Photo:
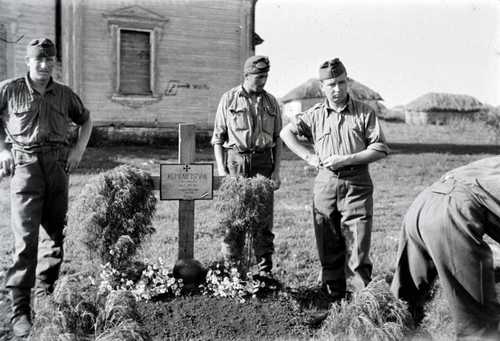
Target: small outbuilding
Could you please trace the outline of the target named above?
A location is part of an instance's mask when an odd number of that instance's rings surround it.
[[[303,112],[324,99],[324,96],[321,90],[321,82],[317,79],[313,78],[293,89],[280,99],[282,104],[283,116],[288,119],[300,112]],[[382,116],[386,108],[380,101],[384,101],[380,94],[351,78],[348,78],[348,90],[351,96],[356,99],[367,103],[373,107],[378,116]]]
[[[473,97],[468,95],[441,93],[428,93],[423,95],[406,105],[405,116],[405,122],[408,124],[419,125],[432,124],[443,125],[454,119],[473,119],[484,109],[484,105],[480,101]]]

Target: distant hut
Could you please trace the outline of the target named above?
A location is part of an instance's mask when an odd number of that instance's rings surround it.
[[[440,93],[427,93],[406,105],[405,118],[405,122],[408,124],[420,125],[431,124],[443,125],[450,121],[450,119],[472,119],[484,109],[484,105],[474,97],[467,95]]]
[[[315,104],[325,99],[321,90],[321,85],[319,79],[310,79],[292,90],[280,99],[283,106],[283,113],[284,117],[289,118],[298,113],[307,110]],[[348,90],[351,96],[356,99],[367,103],[373,107],[377,114],[381,117],[386,109],[384,105],[379,102],[384,100],[379,94],[366,86],[348,77]]]

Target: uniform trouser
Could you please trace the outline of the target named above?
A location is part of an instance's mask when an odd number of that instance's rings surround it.
[[[439,275],[440,282],[450,305],[458,337],[474,335],[485,335],[496,330],[500,317],[500,307],[496,298],[492,254],[488,245],[482,239],[486,225],[486,210],[472,196],[466,187],[450,180],[436,183],[421,193],[412,204],[405,216],[399,245],[396,270],[391,289],[395,296],[408,302],[411,310],[420,312],[428,297],[433,282]]]
[[[227,155],[227,167],[231,176],[253,177],[259,174],[268,178],[270,178],[274,170],[274,163],[271,149],[258,153],[240,153],[230,149]],[[267,216],[264,222],[262,228],[258,230],[254,236],[252,236],[254,245],[254,253],[259,264],[260,271],[270,271],[272,267],[272,255],[274,251],[274,234],[272,233],[273,219],[273,203],[270,204]],[[230,231],[231,235],[227,234],[223,241],[223,252],[226,258],[230,258],[235,257],[239,258],[241,252],[242,252],[245,240],[245,236],[242,232],[235,235],[237,232]],[[227,240],[239,241],[230,245]]]
[[[371,238],[373,203],[372,195],[373,191],[373,185],[367,167],[360,167],[352,170],[340,171],[335,173],[327,169],[320,169],[314,183],[313,217],[317,247],[322,268],[322,284],[328,284],[330,290],[340,293],[346,292],[346,280],[348,279],[354,290],[359,290],[371,281],[372,265],[369,256]]]
[[[6,286],[11,290],[13,297],[13,316],[29,312],[30,291],[35,285],[36,278],[38,280],[37,287],[51,291],[58,276],[63,254],[63,230],[66,224],[66,217],[68,206],[68,176],[64,169],[67,156],[66,148],[45,148],[42,152],[30,153],[13,150],[14,159],[16,164],[10,187],[11,211],[11,224],[15,245],[12,265],[7,273]],[[44,231],[40,231],[40,225]]]

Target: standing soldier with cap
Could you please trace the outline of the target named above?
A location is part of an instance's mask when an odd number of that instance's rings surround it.
[[[30,305],[31,289],[37,284],[37,294],[52,292],[54,284],[58,277],[60,267],[63,257],[63,230],[65,226],[68,206],[68,187],[69,173],[79,165],[91,133],[92,125],[88,111],[83,105],[79,97],[68,87],[54,81],[51,77],[55,63],[56,50],[52,41],[45,38],[31,41],[27,47],[26,61],[29,73],[24,77],[7,80],[0,83],[0,166],[1,176],[10,176],[11,223],[15,242],[15,249],[13,263],[7,274],[6,283],[12,294],[12,323],[14,335],[21,337],[27,336],[31,328],[31,309]],[[80,126],[78,137],[75,145],[69,149],[70,120]],[[39,248],[39,229],[41,225],[46,232],[47,238],[41,239]]]
[[[499,324],[500,320],[500,306],[495,288],[495,274],[491,249],[483,239],[485,234],[500,244],[500,156],[480,160],[448,172],[438,181],[420,193],[409,208],[404,218],[398,253],[397,265],[391,288],[396,297],[407,301],[414,318],[418,324],[424,316],[424,305],[429,298],[434,280],[438,275],[442,287],[450,306],[455,325],[457,337],[469,340],[500,340]]]
[[[298,115],[296,119],[283,128],[280,135],[283,141],[291,150],[310,165],[319,169],[314,185],[313,220],[318,251],[322,269],[322,290],[334,301],[345,297],[347,292],[346,279],[350,279],[352,287],[357,291],[371,281],[372,265],[369,257],[372,223],[373,200],[372,198],[373,186],[367,165],[388,155],[388,148],[376,115],[371,107],[350,97],[347,91],[348,84],[346,69],[338,58],[322,63],[319,70],[319,76],[323,93],[326,97],[325,101]],[[314,146],[314,153],[300,143],[298,136],[306,137]]]
[[[281,115],[279,105],[275,97],[264,90],[270,66],[268,58],[264,56],[251,56],[244,64],[244,79],[243,84],[237,86],[223,94],[219,104],[215,119],[212,141],[218,172],[222,176],[226,175],[252,177],[260,174],[273,180],[276,190],[280,185],[280,159],[282,144],[279,138],[279,133],[282,126]],[[259,266],[259,275],[264,279],[271,279],[272,255],[274,251],[274,234],[272,233],[273,217],[271,212],[261,232],[255,236],[254,245],[254,250]],[[226,260],[231,261],[236,257],[239,250],[234,250],[228,243],[228,234],[223,241],[223,253]],[[244,235],[239,235],[237,239],[244,243]]]

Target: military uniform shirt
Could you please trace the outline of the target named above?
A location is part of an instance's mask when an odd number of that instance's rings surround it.
[[[85,108],[80,99],[69,87],[56,82],[51,79],[48,84],[45,93],[41,96],[32,86],[28,76],[7,80],[0,82],[0,119],[6,134],[6,143],[12,143],[19,147],[28,149],[47,144],[69,144],[68,137],[70,125],[70,120],[79,125],[85,123],[89,118],[89,111]]]
[[[473,196],[486,210],[485,214],[489,217],[490,223],[487,228],[491,228],[491,230],[481,232],[488,234],[498,242],[500,242],[500,156],[486,158],[455,169],[442,176],[441,181],[445,181],[451,179],[465,186],[469,189]]]
[[[221,144],[226,148],[235,149],[241,152],[257,149],[260,150],[274,147],[282,126],[281,114],[278,102],[272,95],[264,91],[256,97],[256,101],[252,101],[249,94],[240,85],[224,93],[219,104],[215,119],[214,128],[211,144]]]
[[[373,109],[366,104],[355,100],[349,97],[345,108],[339,113],[328,106],[327,100],[314,106],[308,110],[297,115],[294,122],[296,129],[300,135],[306,137],[314,144],[315,152],[322,161],[333,155],[347,155],[357,153],[367,149],[374,150],[388,154],[389,150],[379,122]]]

